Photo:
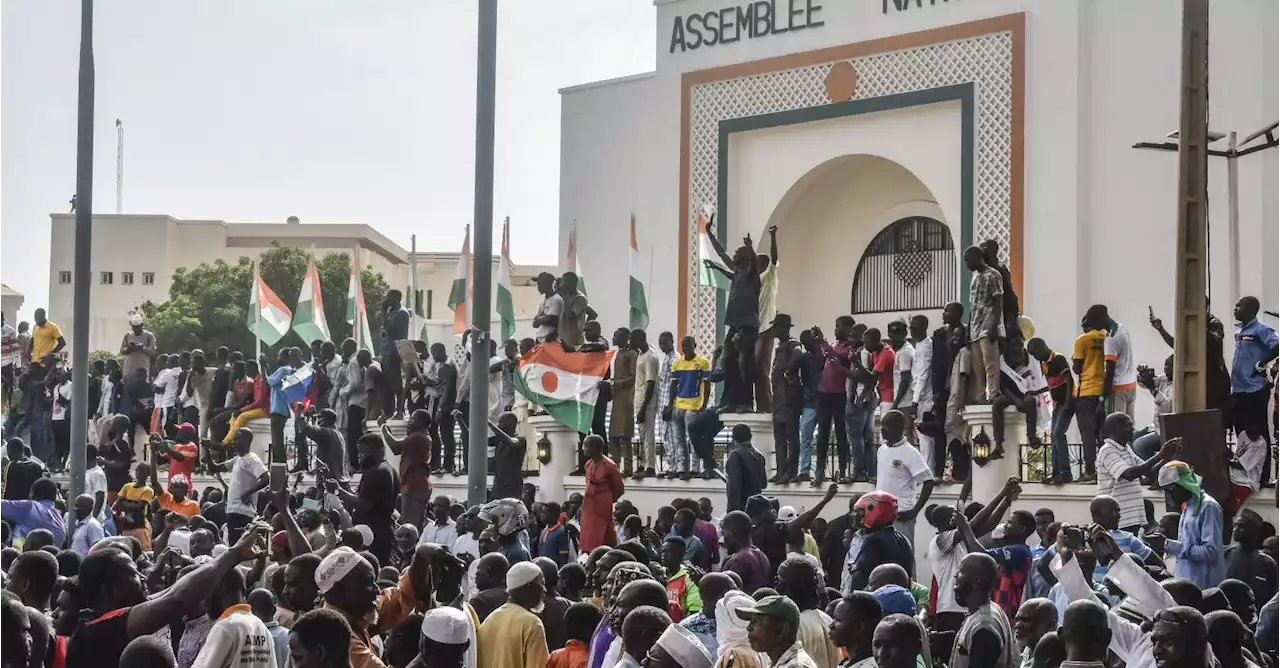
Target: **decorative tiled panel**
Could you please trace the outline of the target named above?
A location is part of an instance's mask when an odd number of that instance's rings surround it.
[[[973,240],[998,239],[1007,262],[1011,206],[1011,185],[1013,38],[1011,32],[999,32],[965,39],[850,59],[858,77],[853,99],[861,100],[964,83],[974,83],[976,112],[974,181],[975,201],[973,224]],[[694,254],[698,246],[696,216],[704,205],[715,206],[718,188],[719,121],[828,104],[825,82],[833,63],[822,64],[696,85],[691,88],[690,131],[690,192],[688,216],[689,247]],[[715,341],[716,290],[699,285],[697,257],[690,256],[685,267],[690,288],[687,330],[703,342]]]

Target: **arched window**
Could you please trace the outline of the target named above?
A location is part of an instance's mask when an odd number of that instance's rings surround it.
[[[958,298],[958,273],[955,247],[948,227],[940,221],[926,217],[909,217],[894,222],[879,233],[866,248],[859,263],[852,289],[852,314],[937,309]]]

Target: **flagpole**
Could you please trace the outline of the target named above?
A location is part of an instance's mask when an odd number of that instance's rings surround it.
[[[260,283],[260,265],[255,261],[252,289],[256,298],[250,300],[256,303],[255,308],[255,335],[256,349],[255,360],[260,360],[262,353],[261,326],[261,315],[262,309]]]
[[[495,101],[497,9],[497,0],[480,0],[478,16],[474,202],[475,236],[473,240],[472,264],[474,276],[472,319],[473,323],[469,428],[468,505],[483,504],[488,497],[487,458],[489,361],[489,331],[491,327],[491,294]]]
[[[411,235],[410,267],[411,277],[412,302],[411,313],[412,332],[417,336],[420,336],[422,325],[419,321],[418,311],[422,309],[418,295],[419,279],[417,270],[416,247],[416,235]],[[425,311],[423,316],[425,319]]]

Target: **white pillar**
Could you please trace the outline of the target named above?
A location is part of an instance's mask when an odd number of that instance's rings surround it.
[[[744,424],[750,428],[752,433],[752,442],[756,449],[763,454],[766,462],[766,470],[775,473],[775,448],[772,413],[725,413],[720,416],[721,420],[726,428],[731,432],[733,427],[738,424]]]
[[[986,503],[1000,491],[1010,476],[1021,478],[1020,463],[1020,447],[1026,440],[1025,418],[1023,414],[1013,409],[1006,409],[1004,417],[1005,453],[1002,459],[988,461],[985,465],[979,466],[976,461],[972,466],[973,483],[972,487],[971,500]],[[968,425],[970,441],[984,429],[994,451],[994,438],[992,412],[990,405],[975,405],[964,408],[964,417]]]
[[[530,416],[528,421],[540,438],[544,435],[550,442],[550,461],[542,465],[539,472],[538,489],[538,499],[562,501],[566,498],[564,479],[576,466],[579,437],[577,432],[561,424],[551,416],[543,414]],[[527,445],[532,448],[537,448],[536,441]]]

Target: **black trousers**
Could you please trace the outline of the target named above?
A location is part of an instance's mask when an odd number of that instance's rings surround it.
[[[238,513],[226,513],[226,525],[229,543],[233,545],[237,542],[242,535],[245,529],[252,520],[252,518]]]
[[[1095,462],[1098,443],[1099,427],[1097,413],[1101,400],[1101,396],[1084,396],[1076,398],[1075,409],[1077,423],[1082,439],[1082,455],[1085,475],[1096,475]]]
[[[398,354],[392,355],[383,355],[381,363],[383,371],[388,376],[390,392],[392,396],[386,397],[386,405],[389,411],[387,417],[403,412],[403,398],[404,400],[402,369],[402,361]]]
[[[773,426],[776,468],[777,475],[787,474],[794,477],[797,473],[799,446],[799,423],[798,416],[792,416],[781,420],[775,415]]]
[[[357,450],[357,442],[364,433],[365,427],[365,407],[350,404],[348,408],[347,421],[346,448],[350,466],[352,471],[359,471],[359,462]]]
[[[54,459],[59,468],[65,468],[68,456],[69,456],[71,423],[67,418],[62,420],[52,420],[52,427],[54,438]]]
[[[829,443],[833,424],[837,441],[837,451],[840,475],[847,471],[849,452],[849,444],[844,420],[847,401],[844,393],[819,392],[816,396],[817,432],[816,441],[816,469],[820,477],[826,470]]]
[[[287,463],[287,456],[284,431],[287,422],[289,418],[288,416],[275,413],[270,413],[271,439],[271,457],[272,463]]]
[[[448,409],[441,408],[434,429],[438,430],[433,445],[433,460],[438,468],[448,472],[456,471],[456,441],[454,433],[455,425],[455,419],[451,412],[452,408]],[[443,443],[443,454],[441,451]]]

